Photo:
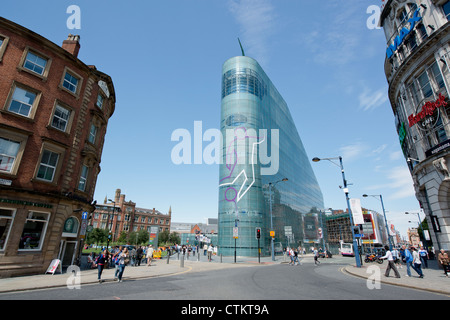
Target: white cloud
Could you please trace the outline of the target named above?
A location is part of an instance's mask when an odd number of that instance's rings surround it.
[[[384,87],[373,92],[366,88],[363,91],[359,96],[359,104],[360,108],[366,111],[373,109],[374,109],[387,102],[388,100],[387,89],[388,88]]]
[[[343,159],[347,160],[353,160],[361,156],[366,152],[368,148],[367,145],[366,145],[361,142],[355,142],[353,144],[341,147],[339,150],[340,154],[342,154]]]
[[[246,55],[253,57],[262,64],[266,63],[268,59],[269,37],[274,32],[275,20],[275,15],[274,8],[269,0],[229,0],[229,9],[237,21],[241,28],[242,36],[240,39]]]
[[[369,190],[384,190],[384,193],[388,194],[387,197],[392,200],[404,199],[410,197],[415,197],[415,191],[413,186],[413,182],[409,171],[406,166],[398,166],[390,169],[386,172],[386,177],[387,183],[380,185],[373,185],[367,188]]]

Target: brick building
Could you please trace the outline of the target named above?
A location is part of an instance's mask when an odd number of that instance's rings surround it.
[[[15,23],[0,17],[0,277],[38,273],[44,273],[53,259],[60,259],[65,267],[76,262],[80,249],[79,239],[82,212],[91,212],[95,209],[92,203],[108,121],[115,109],[115,93],[112,79],[91,65],[87,65],[77,58],[80,47],[80,37],[71,35],[59,46],[45,38]]]
[[[116,189],[114,200],[112,199],[105,198],[103,204],[97,204],[91,220],[91,224],[94,228],[107,229],[111,232],[113,242],[118,239],[122,231],[129,232],[143,230],[147,230],[150,234],[157,233],[164,231],[170,231],[171,221],[171,210],[170,206],[167,214],[162,213],[154,208],[152,209],[148,209],[137,207],[135,202],[125,200],[125,194],[121,194],[121,189]]]

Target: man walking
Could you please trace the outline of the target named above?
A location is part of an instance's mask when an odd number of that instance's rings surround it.
[[[147,249],[147,254],[146,252],[147,260],[147,266],[151,266],[151,263],[153,259],[153,253],[154,249],[153,249],[152,245],[148,245],[150,246]]]
[[[385,246],[386,253],[385,256],[381,257],[381,259],[387,259],[388,263],[388,265],[386,269],[385,276],[388,277],[391,269],[394,270],[394,271],[396,278],[400,278],[400,275],[395,265],[394,258],[391,251],[390,251],[388,246]]]

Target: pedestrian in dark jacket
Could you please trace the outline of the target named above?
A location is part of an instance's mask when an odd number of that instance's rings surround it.
[[[96,258],[95,263],[97,265],[98,271],[98,282],[100,283],[102,282],[101,277],[104,267],[108,262],[109,258],[109,253],[106,249]]]
[[[140,245],[136,252],[136,265],[139,266],[140,266],[140,265],[142,258],[143,254],[143,250],[141,246]]]

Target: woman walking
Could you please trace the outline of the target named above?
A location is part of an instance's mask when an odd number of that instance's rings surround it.
[[[100,279],[102,278],[101,277],[104,267],[108,262],[109,258],[109,254],[107,250],[105,249],[102,254],[99,255],[96,260],[95,263],[97,265],[98,271],[98,282],[101,283],[104,281]]]
[[[125,268],[126,264],[126,260],[130,259],[129,258],[129,256],[127,248],[125,247],[119,255],[119,271],[118,278],[119,282],[122,282],[122,278]]]

